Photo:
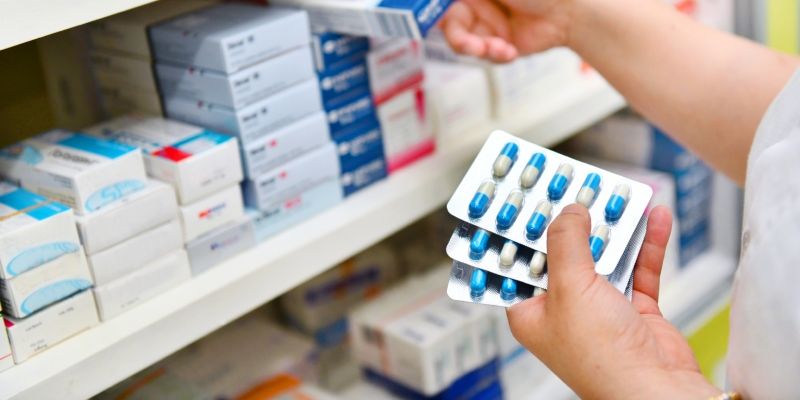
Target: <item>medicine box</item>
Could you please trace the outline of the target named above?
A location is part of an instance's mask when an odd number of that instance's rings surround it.
[[[105,117],[113,117],[127,114],[134,111],[155,115],[162,115],[162,106],[161,99],[157,91],[143,90],[133,85],[122,83],[118,83],[111,86],[98,82],[97,87],[101,110]]]
[[[193,66],[186,66],[164,63],[157,63],[155,68],[162,96],[166,98],[177,97],[200,100],[232,108],[244,107],[294,85],[315,77],[309,46],[302,46],[234,73],[228,74]]]
[[[450,142],[458,142],[450,138],[455,138],[467,131],[474,131],[480,127],[488,124],[491,118],[491,99],[489,85],[484,68],[473,65],[427,61],[425,65],[425,93],[427,114],[436,133],[439,145],[446,145]]]
[[[18,319],[6,316],[5,323],[11,345],[15,363],[19,364],[33,356],[99,323],[94,297],[89,289],[51,306],[35,314],[23,319]]]
[[[103,19],[87,24],[91,48],[112,50],[124,53],[128,56],[137,57],[146,61],[151,59],[147,30],[148,26],[167,19],[172,18],[193,10],[213,4],[215,1],[203,0],[159,0],[159,1],[146,5]]]
[[[348,98],[355,92],[363,92],[369,90],[369,73],[367,67],[366,59],[364,57],[341,62],[335,66],[318,73],[318,76],[323,104],[327,110],[341,103]]]
[[[239,185],[235,184],[231,186],[207,197],[187,205],[183,205],[179,207],[179,213],[183,228],[185,242],[189,242],[203,234],[232,221],[236,220],[243,215],[242,193]]]
[[[372,99],[372,96],[368,88],[364,87],[350,95],[347,100],[330,108],[326,108],[331,135],[335,137],[344,131],[370,118],[377,119],[376,109]]]
[[[220,132],[237,136],[243,145],[247,145],[253,141],[263,137],[280,128],[288,125],[309,115],[322,110],[322,106],[318,84],[316,79],[312,79],[291,87],[243,108],[234,109],[205,102],[177,97],[166,99],[164,103],[165,113],[171,118],[202,126]]]
[[[253,247],[256,243],[254,229],[247,216],[243,216],[238,219],[215,229],[198,237],[186,244],[186,250],[188,254],[193,275],[198,275],[233,256]]]
[[[127,87],[134,87],[138,90],[157,94],[158,90],[153,72],[153,68],[149,60],[128,56],[123,53],[104,50],[92,49],[89,53],[89,57],[93,75],[96,81],[100,86],[112,88]]]
[[[376,103],[379,106],[399,93],[416,86],[424,81],[424,60],[421,42],[405,39],[392,39],[372,48],[367,57],[370,87]]]
[[[147,231],[174,219],[177,214],[177,204],[174,190],[168,185],[155,180],[149,180],[144,189],[125,197],[119,202],[96,213],[76,217],[80,237],[87,254],[92,255],[143,232]]]
[[[0,372],[13,366],[14,362],[10,345],[5,327],[3,324],[0,328]],[[0,313],[0,321],[3,317]]]
[[[368,37],[362,36],[356,36],[331,32],[314,32],[312,35],[312,52],[314,59],[315,66],[318,72],[322,72],[334,67],[340,63],[353,59],[363,58],[370,49],[370,42]]]
[[[325,113],[320,111],[292,124],[277,130],[244,146],[242,150],[246,177],[253,179],[267,172],[330,142],[330,135]]]
[[[0,280],[0,291],[4,312],[9,315],[19,318],[23,318],[49,305],[67,297],[75,293],[91,287],[93,283],[84,252],[81,250],[69,253],[9,280]]]
[[[20,179],[24,188],[72,207],[78,214],[88,214],[109,206],[127,195],[144,187],[146,177],[141,152],[136,148],[86,135],[62,130],[52,130],[8,147],[0,151],[0,166],[4,171],[21,172]]]
[[[336,134],[333,139],[337,146],[341,166],[345,169],[355,167],[372,160],[374,153],[383,153],[383,143],[382,134],[379,122],[373,118],[366,118],[357,125]]]
[[[187,66],[194,66],[226,73],[233,73],[291,49],[308,45],[310,41],[308,17],[305,11],[288,8],[239,3],[225,3],[201,9],[155,25],[150,28],[150,39],[154,56],[157,61],[174,63]]]
[[[284,165],[267,172],[256,178],[246,180],[244,184],[245,201],[249,207],[264,210],[268,210],[282,203],[290,203],[295,202],[298,196],[309,189],[318,185],[333,181],[339,183],[340,167],[335,145],[330,143]]]
[[[0,182],[0,267],[0,279],[9,279],[57,258],[65,254],[80,251],[80,243],[75,225],[75,220],[72,210],[62,204],[48,200],[44,197],[4,182]]]
[[[207,196],[242,180],[242,174],[237,139],[199,127],[158,117],[149,117],[141,115],[128,115],[88,128],[87,132],[109,140],[141,148],[143,153],[148,174],[152,177],[170,184],[175,188],[180,204],[187,204]]]
[[[95,288],[94,292],[100,319],[104,321],[119,315],[181,283],[191,278],[188,258],[186,252],[181,248],[142,266],[134,272],[104,285]]]
[[[134,272],[143,266],[167,254],[183,247],[183,234],[181,225],[176,214],[175,219],[139,234],[104,250],[88,256],[87,258],[96,286],[101,286]]]
[[[341,179],[344,196],[347,197],[387,177],[388,173],[387,164],[382,151],[372,153],[370,158],[365,156],[366,160],[360,164],[348,167],[342,167],[342,172]]]
[[[271,3],[299,7],[308,10],[312,27],[316,30],[326,30],[356,35],[383,37],[399,37],[422,38],[438,21],[453,1],[449,0],[333,0],[272,0]]]
[[[391,173],[433,152],[435,148],[435,140],[424,112],[424,91],[421,86],[417,86],[396,95],[379,106],[377,111],[383,134],[384,150],[390,174]]]

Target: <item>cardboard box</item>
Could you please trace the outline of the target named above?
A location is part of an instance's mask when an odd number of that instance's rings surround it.
[[[341,62],[345,62],[349,60],[364,57],[369,50],[370,46],[369,38],[364,36],[355,36],[331,32],[312,32],[312,40],[311,45],[315,66],[318,72],[323,72],[330,68],[336,67]]]
[[[290,162],[253,179],[246,180],[244,184],[245,199],[249,207],[264,210],[268,210],[282,203],[291,203],[296,201],[297,197],[311,188],[332,181],[339,182],[340,169],[335,145],[330,143]]]
[[[271,0],[271,3],[304,8],[308,11],[312,27],[316,30],[326,30],[356,35],[383,37],[399,37],[422,38],[432,28],[445,12],[453,0],[386,1],[364,0]]]
[[[424,60],[421,42],[405,39],[395,39],[384,42],[378,46],[374,46],[370,51],[367,57],[370,87],[377,106],[381,105],[398,94],[421,84],[424,80]]]
[[[11,345],[15,363],[19,364],[33,356],[75,335],[97,325],[99,322],[94,298],[91,290],[86,290],[24,319],[17,319],[5,316],[5,324]]]
[[[76,252],[81,250],[73,213],[71,209],[59,203],[50,201],[44,197],[4,182],[0,182],[0,268],[0,279],[10,279],[68,253]]]
[[[96,49],[91,49],[89,55],[93,75],[97,83],[103,87],[134,87],[140,91],[153,93],[157,93],[158,89],[154,75],[152,65],[149,60],[129,56],[124,53],[112,51]]]
[[[307,13],[301,10],[273,6],[267,7],[252,4],[236,3],[225,3],[198,10],[150,27],[150,39],[155,60],[190,66],[194,66],[227,73],[233,73],[294,48],[310,44],[310,35]]]
[[[178,213],[174,190],[168,185],[155,180],[149,180],[145,188],[124,198],[119,202],[98,212],[89,215],[76,217],[80,237],[87,254],[92,255],[139,234],[163,224],[175,218]]]
[[[105,49],[123,52],[128,55],[145,60],[151,59],[150,48],[148,40],[147,28],[151,25],[177,16],[193,10],[211,5],[215,1],[197,0],[188,1],[184,0],[161,0],[106,18],[98,20],[88,24],[88,31],[91,47],[99,49]]]
[[[449,142],[459,142],[459,136],[468,131],[473,131],[478,127],[488,124],[491,119],[491,97],[487,77],[484,69],[478,66],[430,61],[425,63],[425,86],[426,110],[435,132],[440,146],[447,146]]]
[[[122,117],[88,128],[86,132],[113,141],[141,148],[143,153],[147,172],[150,176],[170,184],[175,188],[180,204],[187,204],[198,200],[242,180],[242,172],[237,140],[229,136],[216,133],[200,127],[156,117],[138,115]]]
[[[241,144],[246,145],[267,135],[282,127],[286,126],[309,115],[322,110],[319,88],[316,79],[312,79],[282,91],[249,106],[238,109],[233,109],[204,102],[180,98],[165,99],[164,105],[166,114],[171,118],[187,122],[239,137]]]
[[[362,90],[351,93],[347,100],[333,107],[326,109],[332,138],[344,131],[350,129],[368,119],[377,119],[376,109],[370,92],[365,86]]]
[[[14,366],[14,362],[10,345],[5,327],[3,324],[0,328],[0,372],[13,366]],[[0,313],[0,319],[4,318]]]
[[[242,192],[238,183],[207,197],[190,204],[179,207],[179,213],[183,228],[185,242],[189,242],[202,235],[228,223],[236,220],[243,215]]]
[[[86,135],[62,130],[52,130],[0,150],[3,155],[0,165],[5,174],[7,171],[11,179],[18,178],[26,189],[70,206],[79,214],[88,214],[110,206],[129,194],[141,189],[145,186],[146,177],[141,152],[136,148]]]
[[[359,165],[352,166],[347,168],[343,167],[341,179],[344,196],[347,197],[381,180],[385,179],[388,175],[388,171],[387,164],[382,152],[371,153],[373,154],[366,161]]]
[[[310,50],[307,45],[289,51],[231,74],[226,74],[192,66],[184,66],[162,63],[157,63],[155,68],[162,96],[166,98],[176,97],[199,100],[232,108],[244,107],[292,86],[315,77]]]
[[[383,134],[384,151],[390,173],[414,162],[419,159],[432,153],[435,149],[435,140],[424,113],[424,89],[420,86],[416,86],[393,97],[379,106],[377,111]]]
[[[318,76],[323,104],[326,109],[330,109],[341,103],[351,96],[356,92],[363,92],[369,89],[369,73],[367,67],[366,59],[362,57],[351,60],[341,62],[335,66],[318,73]]]
[[[65,254],[47,263],[9,280],[0,280],[0,293],[5,314],[20,318],[24,318],[56,302],[94,285],[84,252],[81,248],[79,251]]]
[[[247,215],[198,237],[185,245],[190,260],[192,275],[200,274],[222,262],[256,245],[254,229]]]
[[[132,273],[149,263],[183,247],[183,234],[180,222],[176,218],[171,221],[137,235],[109,248],[87,257],[94,280],[96,286],[101,286]]]
[[[97,307],[101,321],[105,321],[119,315],[185,281],[190,279],[191,275],[187,253],[182,249],[178,249],[143,266],[136,271],[112,282],[97,287],[93,290],[97,303]]]
[[[246,176],[250,179],[255,179],[261,175],[330,142],[329,130],[325,113],[320,111],[290,125],[282,128],[259,139],[254,141],[243,147],[242,151]]]
[[[337,146],[337,151],[340,158],[340,163],[343,169],[353,168],[371,161],[376,153],[383,155],[383,144],[382,133],[379,122],[375,119],[367,118],[357,125],[338,133],[333,139]]]

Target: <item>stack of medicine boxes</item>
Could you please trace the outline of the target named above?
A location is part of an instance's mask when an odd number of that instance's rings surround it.
[[[339,163],[322,108],[318,84],[314,72],[310,46],[310,35],[307,13],[301,10],[236,3],[225,3],[193,12],[150,28],[151,43],[156,59],[156,69],[166,113],[170,117],[238,137],[241,144],[245,178],[244,189],[246,205],[257,210],[252,215],[258,240],[271,235],[341,201],[342,191],[339,181]]]
[[[235,138],[181,122],[161,118],[138,115],[128,115],[88,128],[86,132],[117,142],[141,148],[149,176],[172,186],[177,194],[180,222],[176,220],[152,232],[152,237],[142,237],[139,243],[129,243],[141,252],[147,252],[159,257],[165,253],[179,249],[185,242],[193,273],[198,274],[228,257],[254,245],[254,237],[249,220],[244,216],[240,185],[242,173],[238,142]]]
[[[153,75],[152,60],[147,35],[147,27],[155,23],[213,3],[207,0],[163,0],[89,24],[90,54],[91,66],[97,89],[101,109],[106,116],[114,116],[136,111],[160,115],[161,107],[155,79]]]
[[[351,36],[328,32],[313,33],[312,46],[315,64],[318,74],[323,105],[327,113],[332,140],[336,143],[339,154],[342,175],[341,180],[345,196],[352,194],[387,176],[387,166],[384,154],[383,136],[374,105],[370,85],[367,58],[371,43],[367,37]]]

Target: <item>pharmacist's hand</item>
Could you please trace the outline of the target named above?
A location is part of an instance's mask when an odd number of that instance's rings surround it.
[[[590,219],[586,209],[579,205],[571,205],[562,212],[548,229],[548,257],[549,289],[546,294],[530,299],[511,308],[508,313],[509,324],[516,339],[541,360],[582,398],[593,399],[671,398],[704,399],[720,393],[702,377],[687,340],[663,318],[658,306],[659,280],[664,255],[671,228],[671,213],[664,207],[654,208],[650,213],[646,236],[635,267],[633,299],[631,303],[604,278],[596,274],[588,245]]]
[[[574,0],[461,0],[453,4],[443,18],[441,26],[450,45],[457,51],[463,54],[484,58],[497,62],[509,62],[521,54],[530,54],[566,44],[568,37],[568,28],[571,17],[570,7]]]

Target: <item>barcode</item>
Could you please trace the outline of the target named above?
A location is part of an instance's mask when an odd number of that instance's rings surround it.
[[[390,37],[402,37],[415,38],[414,30],[409,24],[407,16],[403,13],[392,12],[390,13],[383,11],[368,14],[370,15],[369,22],[373,30],[378,32],[379,36]]]

